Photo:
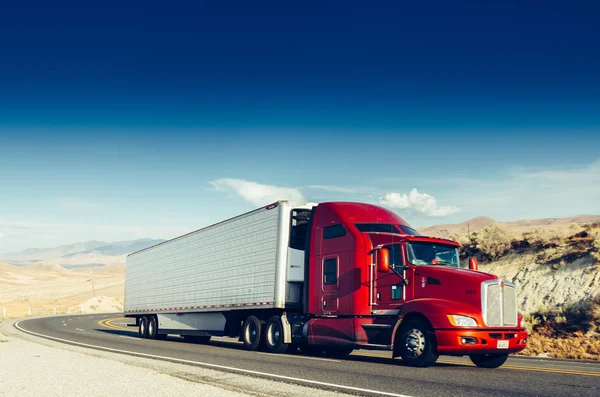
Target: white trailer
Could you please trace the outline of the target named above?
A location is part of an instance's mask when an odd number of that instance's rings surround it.
[[[259,340],[251,335],[259,333],[269,315],[276,315],[280,320],[279,325],[282,342],[291,343],[291,332],[284,310],[302,309],[305,260],[303,249],[308,217],[314,204],[293,205],[284,200],[128,255],[126,269],[124,317],[135,317],[141,337],[164,338],[168,334],[178,334],[194,341],[208,341],[211,335],[239,336],[250,349],[258,348]]]

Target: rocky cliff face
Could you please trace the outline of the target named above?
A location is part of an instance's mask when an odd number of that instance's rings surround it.
[[[560,266],[555,266],[539,263],[538,254],[532,253],[510,254],[491,263],[481,265],[479,270],[497,275],[516,284],[520,311],[525,312],[534,312],[544,307],[549,308],[578,302],[600,294],[600,266],[590,255],[583,256],[570,263],[566,263]]]

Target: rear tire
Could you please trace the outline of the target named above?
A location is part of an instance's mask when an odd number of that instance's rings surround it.
[[[242,327],[242,339],[246,348],[251,351],[257,351],[261,347],[262,337],[262,323],[256,316],[250,315],[245,321]]]
[[[148,338],[151,339],[156,339],[158,334],[158,324],[157,320],[155,316],[149,316],[148,319],[148,325],[147,323],[148,331]]]
[[[140,318],[139,323],[138,333],[141,339],[142,338],[148,338],[148,318],[145,316]]]
[[[280,317],[276,315],[270,317],[267,323],[266,330],[264,337],[265,339],[264,343],[267,351],[271,353],[283,353],[287,350],[289,345],[284,342],[284,335],[282,322]]]
[[[429,326],[418,320],[410,320],[402,325],[399,331],[399,337],[395,341],[400,344],[399,348],[402,361],[409,366],[418,367],[427,367],[434,364],[439,356],[435,344],[435,337]]]
[[[477,367],[484,368],[497,368],[503,365],[506,361],[508,357],[508,354],[482,354],[480,355],[471,355],[469,356],[471,360]]]

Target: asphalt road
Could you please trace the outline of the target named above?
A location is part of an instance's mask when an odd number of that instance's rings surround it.
[[[48,317],[17,322],[16,327],[26,332],[65,342],[129,354],[177,362],[272,379],[298,384],[362,395],[378,395],[427,397],[452,395],[467,396],[600,396],[600,363],[535,359],[511,357],[504,366],[498,369],[483,369],[474,367],[467,358],[441,357],[436,365],[428,368],[415,368],[403,366],[401,360],[391,360],[391,352],[356,351],[345,359],[332,359],[294,354],[272,354],[246,351],[238,340],[227,338],[214,338],[206,345],[187,343],[177,336],[171,336],[165,341],[141,339],[137,336],[137,328],[125,326],[131,319],[120,318],[120,314]]]

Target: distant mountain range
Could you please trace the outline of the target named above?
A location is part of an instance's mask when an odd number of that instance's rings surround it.
[[[18,252],[0,254],[0,260],[12,265],[21,266],[26,266],[38,263],[49,263],[58,264],[68,268],[84,266],[89,267],[95,267],[110,264],[124,264],[125,260],[124,256],[130,253],[141,250],[165,241],[166,240],[144,239],[112,242],[94,241],[90,241],[41,249],[28,249]]]

